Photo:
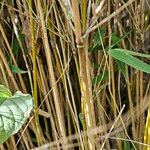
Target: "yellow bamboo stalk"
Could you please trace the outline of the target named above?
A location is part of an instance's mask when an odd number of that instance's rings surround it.
[[[51,78],[49,78],[51,86],[52,87],[54,88],[52,89],[54,101],[56,111],[56,115],[58,120],[58,123],[60,134],[63,138],[63,139],[64,144],[63,142],[62,144],[66,145],[65,139],[66,137],[66,129],[65,124],[64,117],[62,113],[61,104],[60,98],[57,85],[55,84],[56,82],[56,80],[53,67],[51,55],[51,52],[48,40],[48,36],[46,27],[45,23],[44,16],[40,0],[37,0],[37,7],[39,14],[41,26],[43,37],[44,51],[45,49],[46,58],[48,67],[49,77]]]
[[[75,30],[76,42],[78,50],[79,57],[80,75],[80,81],[81,99],[81,108],[82,114],[85,118],[85,123],[83,120],[83,126],[84,130],[89,130],[93,128],[94,128],[95,125],[93,119],[92,111],[94,111],[90,108],[94,108],[90,105],[92,104],[91,102],[90,89],[87,68],[88,64],[87,63],[88,58],[87,51],[87,40],[83,41],[81,37],[82,37],[82,28],[80,20],[80,16],[79,9],[78,1],[76,0],[72,0],[72,2],[73,18]],[[95,148],[94,141],[93,137],[89,136],[88,137],[88,144],[86,147],[86,149],[90,149],[94,150]],[[84,19],[83,23],[83,29],[85,29],[86,25],[86,17],[84,16],[81,17]],[[84,11],[87,9],[83,8],[87,6],[86,5],[81,9]],[[86,15],[85,11],[84,14]]]
[[[144,139],[144,143],[150,145],[150,107],[149,107],[147,116],[145,130]],[[144,145],[143,150],[150,150],[150,146],[145,146]],[[150,95],[149,98],[150,100]]]

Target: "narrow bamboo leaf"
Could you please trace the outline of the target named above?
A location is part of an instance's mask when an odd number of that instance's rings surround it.
[[[150,65],[149,65],[142,61],[123,51],[122,49],[122,51],[118,51],[118,48],[117,50],[113,49],[111,50],[109,50],[108,53],[113,57],[118,60],[120,60],[120,61],[125,63],[126,64],[127,64],[132,67],[138,70],[140,70],[147,73],[150,73]]]
[[[108,79],[108,72],[106,71],[101,75],[99,75],[93,78],[92,83],[93,85],[103,81],[107,79]]]
[[[101,47],[101,43],[100,45],[101,38],[102,40],[105,36],[105,30],[103,28],[99,28],[95,34],[93,42],[94,42],[92,47],[89,48],[90,53],[91,51],[95,52],[99,50]]]
[[[116,60],[119,67],[121,71],[121,72],[125,79],[126,79],[126,68],[125,63],[122,62],[118,60]]]
[[[19,43],[17,38],[14,38],[12,45],[12,50],[14,54],[18,54],[18,51],[20,47]],[[20,33],[19,32],[19,37],[20,41],[23,41],[24,37],[24,35]]]
[[[112,43],[111,48],[112,48],[120,43],[122,39],[124,39],[133,31],[131,30],[124,35],[120,37],[119,35],[113,34],[112,37]]]
[[[112,50],[118,51],[121,51],[122,53],[122,51],[127,54],[135,56],[144,57],[146,58],[150,58],[150,54],[146,54],[132,51],[124,49],[119,49],[121,48],[117,49],[118,48]]]
[[[101,66],[99,64],[95,63],[93,63],[93,68],[95,69],[97,69]]]
[[[96,93],[97,94],[104,90],[105,88],[106,90],[106,88],[108,84],[108,83],[101,85],[99,89],[95,92],[93,94],[94,101],[96,97]]]
[[[103,28],[99,28],[96,33],[94,37],[94,46],[100,43],[100,40],[104,38],[105,34],[105,30]]]
[[[79,119],[82,125],[83,127],[84,125],[85,119],[82,113],[79,113]]]
[[[124,39],[133,31],[131,30],[124,35],[120,37],[120,36],[114,33],[113,33],[111,38],[112,38],[111,42],[111,46],[108,45],[108,43],[105,47],[105,50],[108,51],[108,50],[113,48],[114,50],[116,46],[117,48],[118,46],[118,45],[122,40],[123,39]]]
[[[111,37],[111,41],[112,45],[113,46],[117,45],[122,39],[124,37],[122,37],[115,33],[113,33]]]
[[[9,66],[12,72],[15,73],[23,74],[29,72],[24,70],[23,70],[18,67],[11,64],[9,64]]]
[[[124,150],[131,150],[130,146],[132,145],[127,141],[123,141],[124,145]]]

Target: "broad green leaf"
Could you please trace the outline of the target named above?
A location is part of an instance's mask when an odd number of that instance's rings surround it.
[[[124,50],[112,49],[113,50],[109,50],[108,53],[114,58],[121,61],[121,62],[125,62],[123,63],[127,64],[132,67],[138,70],[140,70],[147,73],[150,73],[150,65],[149,65],[144,62],[140,60],[135,57],[134,57],[128,53],[124,52]]]
[[[9,64],[9,66],[12,72],[15,73],[23,74],[29,72],[24,70],[23,70],[18,67],[11,64]]]
[[[29,116],[30,113],[33,107],[33,100],[31,96],[32,95],[27,94],[23,94],[19,91],[18,91],[12,96],[7,98],[4,102],[0,104],[0,144],[1,144],[7,140],[10,136],[18,132],[18,131],[22,126],[25,122]]]

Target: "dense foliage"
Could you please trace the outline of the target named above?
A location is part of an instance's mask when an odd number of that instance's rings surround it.
[[[118,149],[122,150],[137,149],[141,149],[148,150],[148,145],[150,145],[149,131],[150,123],[149,105],[150,95],[150,66],[149,62],[150,56],[149,32],[150,24],[150,0],[51,0],[47,1],[43,0],[16,0],[0,0],[0,83],[9,89],[4,97],[8,97],[8,101],[3,98],[0,102],[3,106],[5,102],[10,103],[17,93],[12,96],[11,92],[21,91],[32,95],[34,99],[34,110],[25,125],[19,130],[14,130],[19,132],[14,135],[12,129],[10,132],[11,137],[4,143],[0,145],[0,149],[33,149],[37,147],[37,149],[76,149]],[[16,102],[26,102],[24,98],[18,97]],[[6,115],[10,115],[9,111]],[[28,95],[30,100],[32,98]],[[0,125],[2,124],[0,119]]]

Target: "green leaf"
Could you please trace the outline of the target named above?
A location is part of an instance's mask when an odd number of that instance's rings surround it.
[[[122,62],[118,60],[116,60],[119,67],[121,71],[121,72],[125,79],[126,79],[126,68],[125,63]]]
[[[141,53],[128,50],[124,49],[119,49],[121,48],[117,49],[112,49],[116,51],[121,51],[122,53],[122,51],[127,54],[135,56],[143,57],[148,58],[150,58],[150,54],[145,54]]]
[[[84,124],[85,119],[82,113],[79,113],[79,119],[82,125]]]
[[[24,70],[23,70],[18,67],[11,64],[9,64],[10,69],[13,73],[17,73],[22,74],[29,72]]]
[[[14,54],[18,54],[18,51],[20,47],[19,43],[17,38],[14,38],[12,45],[12,50]],[[23,41],[24,37],[24,35],[20,33],[19,32],[19,37],[20,41]]]
[[[93,65],[93,69],[97,69],[101,66],[99,64],[95,63],[91,64]]]
[[[106,88],[108,84],[109,83],[104,83],[106,84],[102,84],[97,91],[96,90],[93,94],[94,101],[96,98],[96,94],[97,94],[104,90],[105,88],[106,90]]]
[[[138,70],[140,70],[147,73],[150,73],[150,65],[149,65],[133,56],[125,51],[120,49],[111,49],[113,50],[109,50],[108,53],[114,58],[121,61],[121,62],[125,62],[123,63],[127,64],[132,67]]]
[[[121,40],[126,38],[132,31],[131,29],[129,32],[128,32],[124,35],[120,37],[120,36],[114,33],[112,35],[112,43],[111,48],[115,47],[117,45],[121,42]]]
[[[94,37],[94,45],[96,45],[100,43],[100,40],[104,38],[105,34],[105,31],[102,27],[98,29]]]
[[[4,102],[0,104],[0,144],[1,144],[7,140],[10,136],[18,132],[18,131],[22,126],[25,122],[29,116],[30,113],[33,107],[33,100],[31,96],[32,95],[27,94],[23,94],[19,91],[18,91],[12,96],[7,98]],[[7,93],[7,90],[3,92],[6,93]],[[3,87],[2,88],[3,90]]]
[[[8,98],[12,96],[12,94],[5,86],[1,85],[0,86],[0,104],[1,104]]]
[[[93,46],[89,48],[90,53],[92,51],[94,51],[95,52],[99,50],[101,46],[100,42],[101,44],[101,38],[102,40],[105,36],[105,30],[101,27],[102,28],[98,28],[97,32],[96,32],[94,37]]]
[[[114,46],[118,44],[121,40],[122,39],[118,34],[114,33],[113,33],[111,37],[112,46],[114,43]]]
[[[123,143],[124,148],[122,149],[127,150],[136,150],[134,149],[138,150],[139,148],[137,147],[139,146],[135,144],[133,145],[134,144],[129,141],[124,140]]]
[[[100,75],[97,76],[93,78],[92,83],[93,85],[101,82],[107,79],[108,79],[108,71],[106,71]]]
[[[124,150],[131,150],[130,146],[132,145],[127,141],[123,141],[124,145]]]

